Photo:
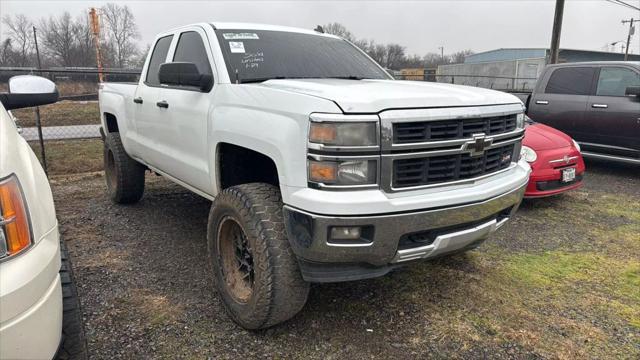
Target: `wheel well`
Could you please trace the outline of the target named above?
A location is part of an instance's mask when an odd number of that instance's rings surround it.
[[[227,143],[221,143],[218,147],[217,151],[218,167],[218,177],[221,190],[222,189],[241,184],[256,182],[262,182],[278,186],[279,184],[277,169],[273,160],[269,157],[253,150]]]
[[[107,128],[106,130],[110,133],[115,132],[119,132],[116,116],[110,113],[104,113],[104,117]]]

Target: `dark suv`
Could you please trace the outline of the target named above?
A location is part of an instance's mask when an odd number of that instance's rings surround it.
[[[640,164],[640,62],[585,62],[548,65],[541,75],[527,105],[528,116],[535,121],[549,125],[570,135],[581,145],[583,156],[621,161],[629,163]]]

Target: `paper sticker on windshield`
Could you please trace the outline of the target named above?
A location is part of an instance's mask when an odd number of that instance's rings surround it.
[[[258,35],[255,33],[223,33],[223,38],[226,40],[242,40],[255,39],[259,39]]]
[[[231,53],[245,53],[245,50],[243,42],[238,42],[230,41],[229,44],[230,49]]]

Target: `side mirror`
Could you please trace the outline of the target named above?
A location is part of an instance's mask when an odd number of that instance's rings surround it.
[[[626,88],[625,93],[626,96],[633,96],[640,97],[640,86],[630,86]]]
[[[45,78],[31,75],[20,75],[9,78],[9,93],[0,94],[0,100],[7,111],[10,110],[49,104],[57,102],[59,95],[55,83]]]
[[[213,75],[200,73],[197,67],[194,63],[184,62],[173,62],[171,63],[164,63],[159,66],[159,82],[164,85],[197,87],[201,92],[208,92],[213,87]]]

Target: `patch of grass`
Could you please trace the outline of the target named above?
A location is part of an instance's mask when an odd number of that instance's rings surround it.
[[[101,139],[84,139],[80,140],[45,141],[45,154],[47,161],[48,171],[50,175],[57,175],[77,173],[99,171],[103,169],[103,161],[102,157],[103,145]],[[37,156],[41,161],[41,154],[38,142],[29,142]]]
[[[541,254],[524,254],[512,256],[506,264],[505,269],[509,276],[533,286],[549,286],[558,284],[564,281],[583,281],[588,280],[600,269],[604,262],[599,256],[591,254],[571,254],[559,252],[548,252]]]
[[[48,126],[62,126],[75,125],[100,124],[99,106],[97,101],[61,101],[56,103],[40,107],[40,113],[41,123],[43,127]],[[25,127],[31,127],[35,126],[35,112],[34,108],[25,108],[12,111],[17,120],[18,125]]]

